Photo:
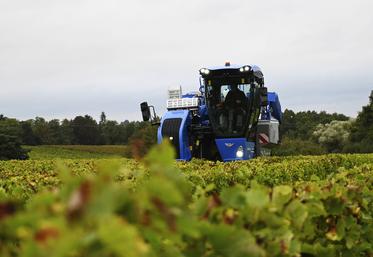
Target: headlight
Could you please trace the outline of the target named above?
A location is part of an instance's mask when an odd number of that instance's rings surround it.
[[[251,67],[247,65],[244,66],[239,69],[240,72],[247,72],[251,70]]]
[[[210,70],[205,68],[201,68],[203,69],[200,69],[200,74],[203,75],[208,75],[210,72]]]
[[[240,146],[237,151],[236,153],[236,157],[239,158],[243,158],[244,157],[244,153],[243,148],[244,147]]]

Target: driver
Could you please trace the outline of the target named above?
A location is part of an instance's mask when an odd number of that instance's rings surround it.
[[[243,125],[243,121],[245,113],[245,106],[247,105],[248,101],[247,97],[246,97],[245,93],[238,89],[238,85],[232,85],[230,90],[227,95],[225,100],[225,104],[229,111],[228,112],[228,128],[230,132],[236,133]]]
[[[238,85],[233,85],[232,84],[231,89],[228,93],[225,100],[225,105],[229,108],[237,108],[245,106],[247,103],[247,98],[245,95],[245,93],[238,89]]]

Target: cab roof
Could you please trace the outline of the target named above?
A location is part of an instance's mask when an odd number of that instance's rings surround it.
[[[256,65],[248,65],[244,64],[246,65],[234,64],[227,65],[214,66],[208,67],[207,68],[207,69],[212,70],[229,69],[238,69],[244,66],[250,66],[254,71],[256,70],[260,70],[261,72],[261,69]]]
[[[259,66],[255,65],[248,65],[230,64],[225,64],[227,65],[215,66],[207,67],[207,69],[211,71],[226,70],[238,70],[242,67],[247,66],[251,67],[251,69],[253,73],[254,76],[258,78],[263,78],[264,76]]]

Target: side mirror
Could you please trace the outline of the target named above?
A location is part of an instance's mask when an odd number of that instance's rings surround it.
[[[267,106],[268,104],[268,95],[267,88],[265,87],[261,87],[260,90],[260,100],[261,106]]]
[[[143,120],[144,121],[149,121],[151,117],[150,109],[147,102],[144,102],[140,104]]]

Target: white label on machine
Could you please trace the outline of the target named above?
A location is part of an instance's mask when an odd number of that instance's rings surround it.
[[[194,108],[198,108],[199,102],[199,98],[179,98],[177,99],[168,99],[167,102],[167,109],[185,109]]]

